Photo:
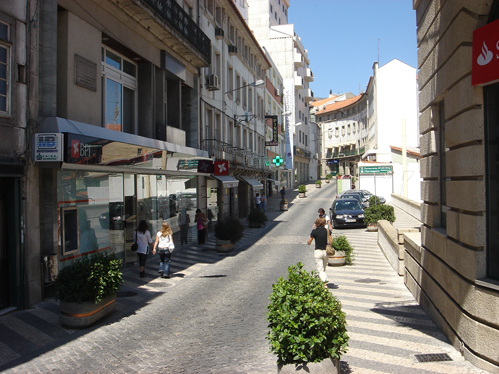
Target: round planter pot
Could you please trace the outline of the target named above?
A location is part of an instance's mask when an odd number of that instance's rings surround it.
[[[346,255],[344,251],[339,251],[337,249],[334,256],[329,256],[328,261],[328,265],[331,266],[341,266],[346,264]]]
[[[233,249],[234,245],[230,240],[223,240],[217,239],[216,242],[216,249],[215,247],[216,252],[223,253],[227,253],[231,251]]]
[[[60,301],[60,312],[59,317],[61,324],[68,327],[75,328],[83,328],[88,327],[114,310],[116,298],[116,294],[114,294],[103,298],[100,302],[96,304],[93,302],[88,301],[83,303]]]
[[[280,210],[283,211],[287,211],[288,209],[288,204],[286,203],[284,204],[280,204]]]
[[[299,193],[299,198],[304,198],[306,195],[306,193]]]
[[[279,365],[277,367],[277,373],[280,374],[303,373],[323,373],[340,374],[340,361],[337,359],[326,359],[318,363],[297,364]]]
[[[316,188],[321,188],[321,184],[316,184]]]
[[[368,224],[367,226],[367,230],[370,232],[377,232],[378,230],[378,224]]]
[[[325,182],[326,184],[330,183],[330,180],[326,180]]]

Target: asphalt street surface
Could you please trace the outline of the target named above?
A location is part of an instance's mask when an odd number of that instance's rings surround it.
[[[288,266],[302,262],[307,270],[314,270],[313,247],[306,244],[319,206],[327,211],[336,194],[333,182],[318,190],[311,184],[306,198],[298,199],[295,192],[289,191],[286,197],[291,201],[287,212],[278,211],[278,194],[269,199],[268,214],[272,220],[265,228],[245,230],[245,235],[231,254],[214,253],[214,239],[212,233],[204,247],[193,242],[177,251],[172,260],[173,278],[158,278],[156,257],[147,262],[147,278],[139,279],[136,268],[125,270],[125,283],[120,291],[117,310],[96,325],[84,330],[68,330],[58,324],[56,303],[48,301],[30,310],[0,317],[0,373],[200,373],[239,374],[276,373],[276,357],[270,352],[267,339],[266,308],[273,284],[281,276],[286,276]],[[484,373],[463,360],[417,304],[403,284],[403,279],[395,274],[376,245],[377,234],[360,229],[338,231],[345,234],[354,245],[356,254],[353,266],[328,267],[329,288],[342,302],[349,326],[350,348],[341,363],[342,373]],[[421,353],[448,353],[453,361],[421,364],[413,356]],[[419,224],[409,219],[407,225]]]

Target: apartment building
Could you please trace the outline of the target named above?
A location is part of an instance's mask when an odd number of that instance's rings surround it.
[[[317,179],[317,157],[312,151],[318,146],[310,147],[316,130],[315,125],[310,125],[309,104],[313,99],[313,94],[308,85],[313,79],[308,52],[304,47],[299,36],[294,32],[294,25],[288,23],[287,11],[289,7],[289,0],[248,0],[248,24],[260,44],[266,48],[283,77],[284,93],[284,112],[290,113],[285,119],[285,169],[292,170],[293,184],[299,184]]]

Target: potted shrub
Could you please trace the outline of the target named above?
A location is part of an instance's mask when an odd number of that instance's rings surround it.
[[[330,172],[329,174],[327,174],[325,178],[326,178],[326,185],[328,182],[329,184],[333,176]]]
[[[214,228],[214,234],[217,239],[216,244],[216,251],[218,252],[225,253],[230,252],[233,248],[236,242],[240,240],[243,235],[244,227],[242,223],[236,218],[229,218],[225,220],[218,220]]]
[[[322,181],[321,180],[317,180],[315,183],[316,188],[321,188]]]
[[[299,185],[298,187],[299,197],[302,198],[306,196],[306,192],[307,190],[305,185]]]
[[[61,270],[55,280],[56,298],[60,300],[60,322],[64,325],[75,328],[87,327],[114,310],[117,290],[123,282],[121,268],[122,261],[114,254],[98,253],[91,256],[85,255]]]
[[[376,205],[371,205],[365,209],[364,214],[364,223],[366,224],[369,231],[377,231],[378,220],[386,220],[392,223],[395,221],[394,209],[393,206],[382,204],[378,204]],[[374,196],[369,199],[373,199]]]
[[[328,265],[335,266],[340,266],[346,264],[351,265],[354,257],[353,252],[354,249],[348,240],[345,235],[334,235],[332,239],[332,246],[335,250],[335,256],[329,256]]]
[[[258,228],[264,226],[268,219],[265,213],[262,209],[258,208],[254,207],[256,208],[252,208],[247,218],[249,223],[249,227],[254,228]]]
[[[378,196],[372,195],[368,200],[369,206],[377,205],[381,205],[382,204],[380,198]]]
[[[281,211],[285,211],[288,210],[288,203],[287,199],[281,199],[280,204],[280,209]]]
[[[277,357],[278,373],[282,370],[285,365],[303,366],[304,371],[311,372],[308,364],[319,363],[325,360],[336,367],[336,372],[339,373],[339,360],[342,354],[346,353],[349,338],[347,334],[345,315],[342,311],[340,302],[326,289],[315,271],[309,272],[303,269],[303,265],[299,263],[288,268],[288,279],[281,277],[272,287],[272,291],[267,309],[267,319],[269,330],[266,337],[269,341],[272,351]]]

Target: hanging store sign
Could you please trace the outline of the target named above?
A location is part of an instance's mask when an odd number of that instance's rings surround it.
[[[272,119],[272,140],[266,142],[266,146],[278,146],[278,124],[277,115],[269,115],[264,117],[267,119],[268,118]]]
[[[472,86],[480,85],[481,86],[491,84],[499,81],[499,19],[486,25],[478,29],[473,31],[472,52]]]
[[[217,176],[228,176],[229,174],[229,162],[225,160],[223,161],[215,161],[214,164],[214,175]]]
[[[35,149],[34,160],[38,162],[53,161],[59,162],[63,161],[63,148],[64,150],[63,133],[36,133],[35,136]]]

